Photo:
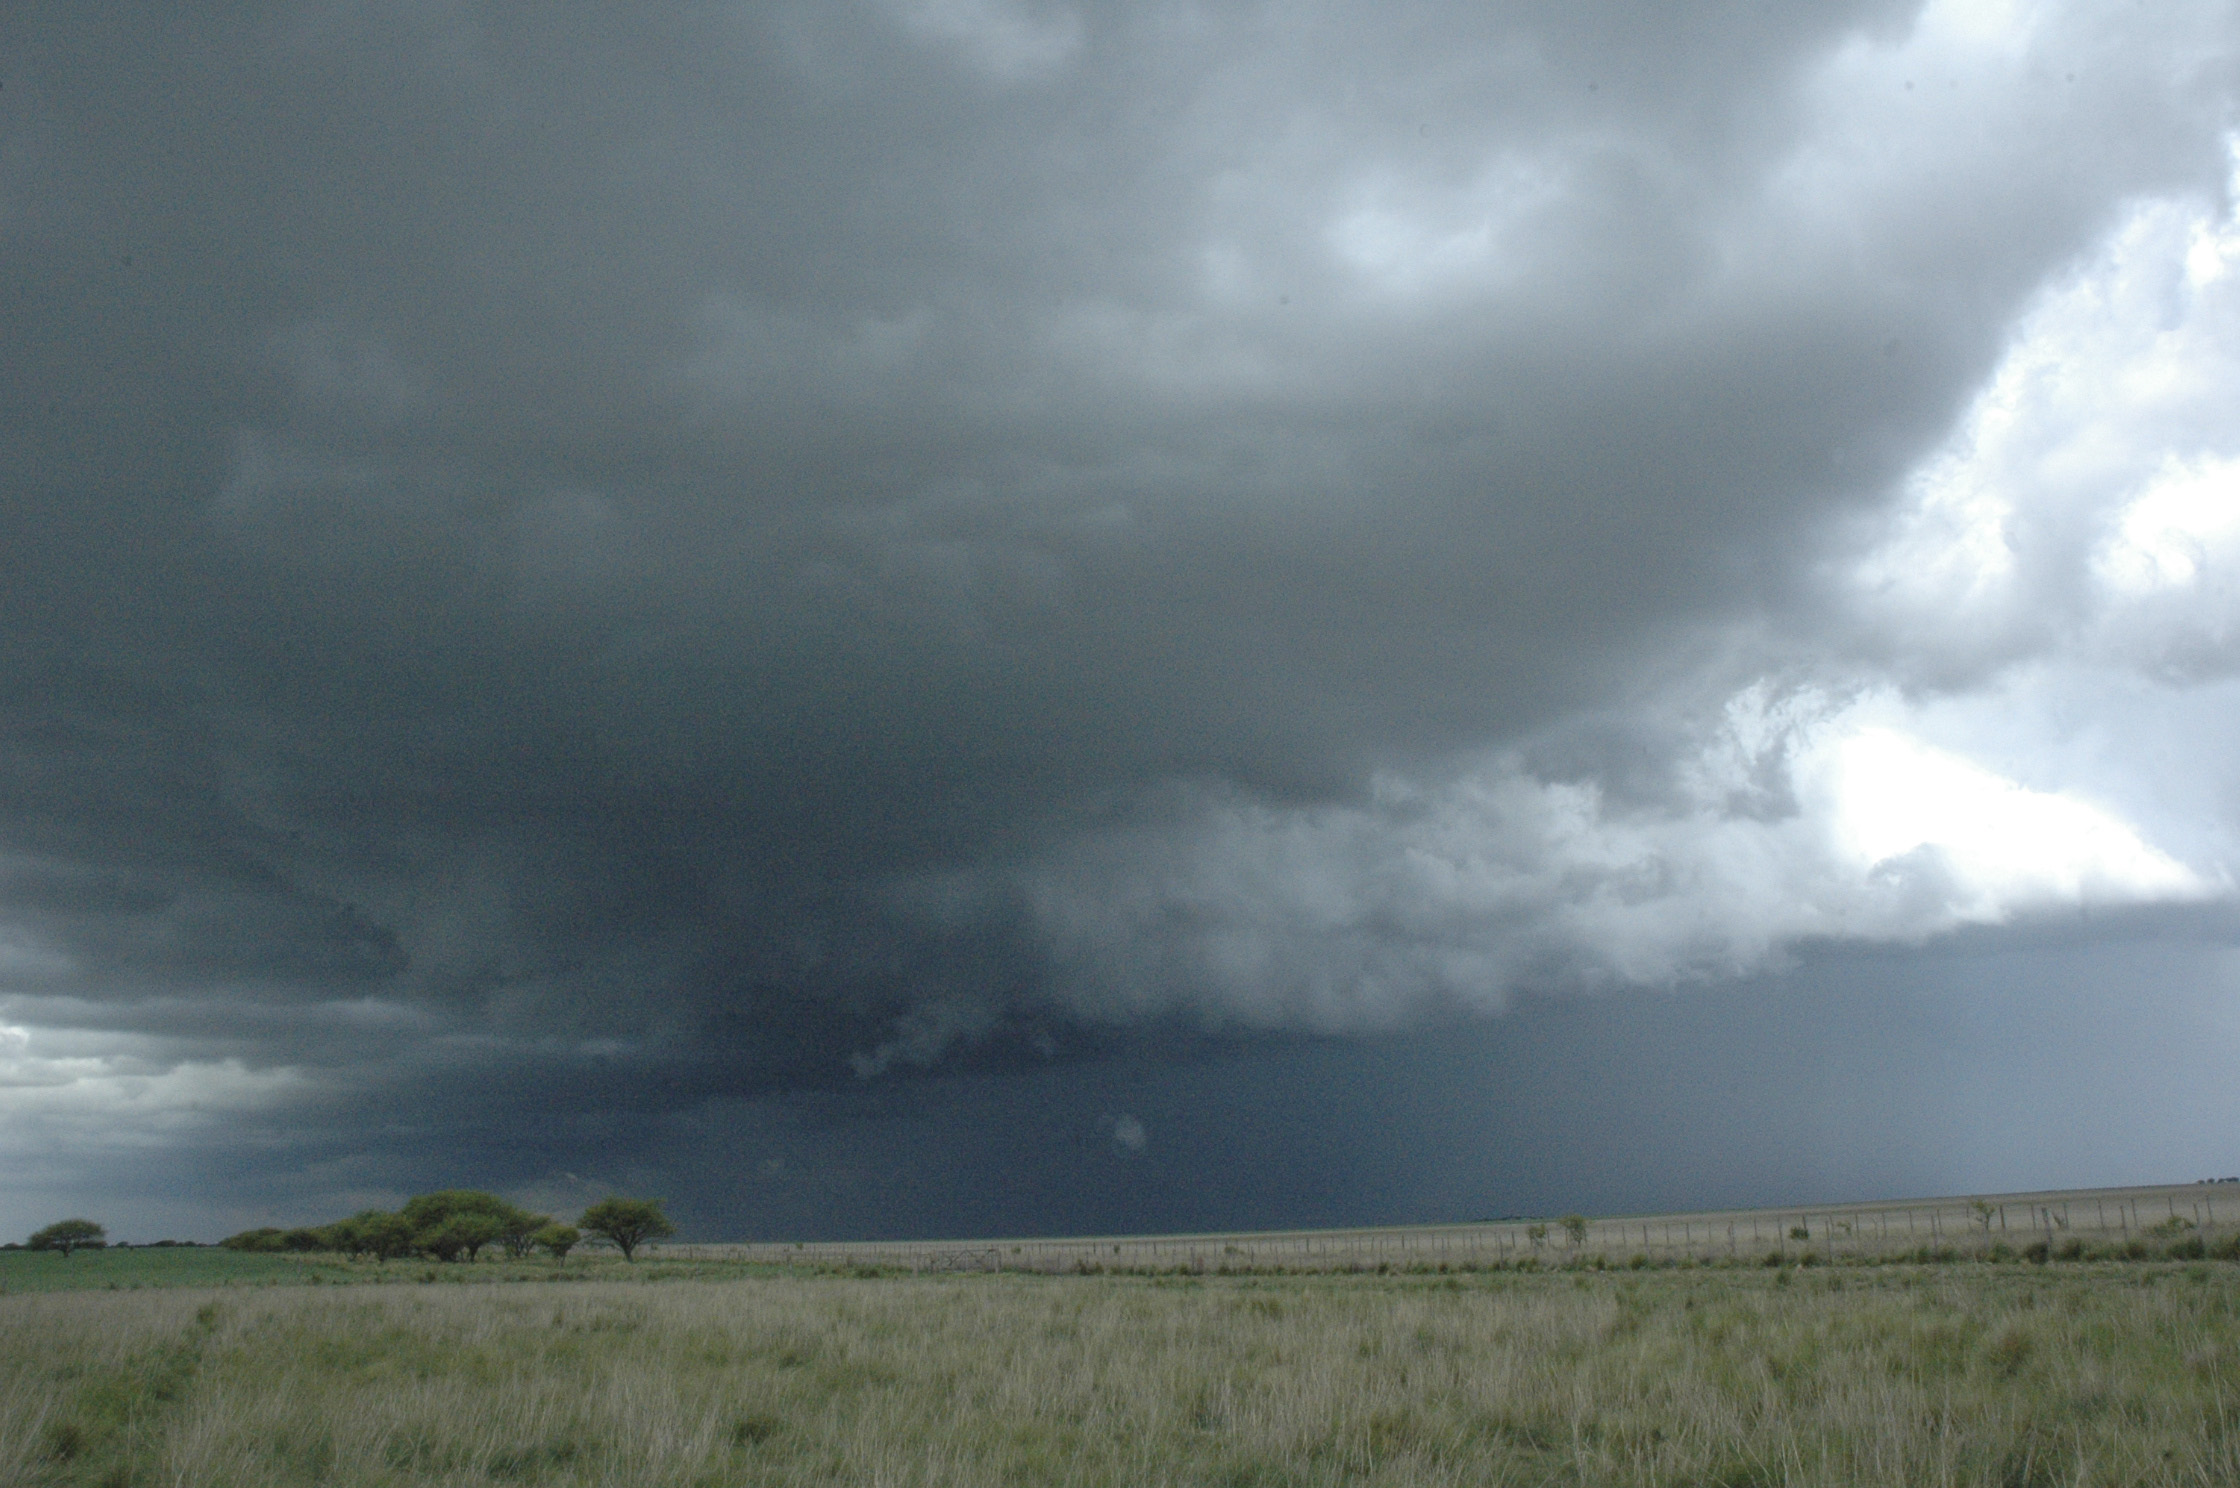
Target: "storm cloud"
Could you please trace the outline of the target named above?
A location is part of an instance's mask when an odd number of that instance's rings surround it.
[[[1570,993],[1739,985],[1844,946],[1933,960],[1960,935],[2228,938],[2240,604],[2240,235],[2232,205],[2235,14],[2228,4],[1787,4],[1029,5],[998,0],[598,7],[278,0],[157,17],[32,3],[0,36],[0,1147],[31,1191],[140,1193],[149,1213],[202,1214],[135,1166],[153,1149],[288,1203],[339,1202],[416,1181],[399,1153],[445,1146],[493,1186],[674,1172],[672,1122],[756,1102],[902,1100],[917,1082],[1226,1065],[1239,1049],[1398,1035]],[[1081,1116],[1080,1141],[1145,1161],[1188,1148],[1140,1101]]]

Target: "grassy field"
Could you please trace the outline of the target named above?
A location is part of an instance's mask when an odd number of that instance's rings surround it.
[[[2240,1182],[1902,1199],[1841,1205],[1580,1218],[1576,1235],[1559,1218],[1513,1219],[1353,1230],[931,1241],[855,1241],[671,1247],[671,1254],[785,1264],[865,1265],[912,1270],[1166,1271],[1177,1267],[1298,1271],[1576,1264],[1599,1257],[1603,1264],[1752,1261],[1766,1257],[1853,1262],[1931,1255],[1959,1258],[2011,1257],[2037,1247],[2073,1258],[2163,1258],[2170,1249],[2233,1252],[2224,1258],[2240,1260]]]
[[[1426,1275],[769,1277],[665,1284],[297,1286],[21,1294],[0,1298],[0,1481],[13,1485],[330,1484],[898,1485],[1719,1484],[2240,1484],[2240,1269],[2224,1263],[2098,1266],[1755,1268]]]
[[[96,1289],[130,1289],[167,1286],[200,1287],[308,1280],[310,1272],[294,1257],[240,1254],[212,1247],[165,1247],[81,1251],[66,1257],[54,1252],[0,1251],[0,1294]]]
[[[471,1283],[619,1280],[650,1282],[688,1277],[704,1281],[767,1274],[769,1264],[725,1257],[699,1258],[656,1250],[644,1252],[633,1265],[612,1252],[578,1252],[561,1265],[543,1257],[511,1262],[491,1255],[474,1264],[405,1260],[384,1263],[325,1254],[240,1253],[215,1247],[85,1250],[66,1258],[56,1253],[0,1250],[0,1295],[81,1290],[136,1290],[171,1287],[223,1287],[293,1285],[360,1285],[434,1282]]]

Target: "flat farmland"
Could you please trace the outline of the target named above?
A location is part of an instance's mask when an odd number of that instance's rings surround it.
[[[983,1274],[851,1276],[774,1271],[745,1280],[69,1291],[0,1297],[0,1482],[34,1488],[152,1485],[875,1485],[1656,1485],[2190,1485],[2240,1482],[2240,1267],[2214,1263],[1674,1268],[1655,1270],[1236,1276]]]
[[[131,1488],[135,1485],[920,1485],[1515,1485],[2230,1484],[2240,1473],[2240,1186],[2192,1186],[1756,1211],[1335,1232],[839,1245],[665,1246],[629,1264],[612,1254],[444,1265],[180,1248],[0,1254],[0,1483],[34,1488]]]
[[[1585,1218],[1576,1233],[1557,1216],[1390,1228],[1215,1234],[934,1241],[843,1242],[667,1247],[671,1254],[782,1264],[818,1264],[928,1270],[1328,1270],[1510,1267],[1682,1262],[1867,1261],[1915,1256],[1954,1259],[2019,1254],[2042,1242],[2052,1254],[2157,1256],[2198,1239],[2205,1250],[2240,1233],[2240,1183],[2189,1184],[1893,1200],[1853,1204]]]

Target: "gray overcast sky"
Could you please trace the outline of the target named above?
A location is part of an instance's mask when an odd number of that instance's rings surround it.
[[[2240,21],[2231,2],[1041,4],[998,0],[595,6],[310,0],[149,10],[30,1],[0,20],[0,1233],[95,1210],[127,1239],[325,1217],[437,1184],[492,1186],[560,1209],[609,1190],[665,1193],[693,1234],[909,1234],[1348,1222],[2200,1176],[2240,1170],[2240,904],[2240,223],[2233,202]]]

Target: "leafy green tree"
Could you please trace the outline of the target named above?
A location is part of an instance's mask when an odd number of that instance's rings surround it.
[[[534,1243],[545,1250],[557,1261],[563,1261],[568,1253],[580,1240],[580,1232],[576,1227],[547,1221],[533,1236]]]
[[[104,1226],[83,1218],[72,1218],[56,1222],[32,1234],[27,1240],[27,1248],[36,1251],[59,1251],[67,1259],[77,1248],[102,1249],[106,1243]]]
[[[1574,1213],[1564,1216],[1560,1221],[1569,1238],[1570,1244],[1575,1248],[1583,1243],[1588,1227],[1588,1220],[1582,1215]]]
[[[605,1199],[583,1212],[579,1222],[581,1228],[608,1241],[621,1249],[627,1261],[634,1261],[634,1250],[641,1244],[675,1234],[674,1227],[662,1213],[659,1200],[617,1198]]]
[[[542,1230],[555,1224],[551,1216],[532,1214],[516,1208],[504,1221],[495,1238],[510,1258],[517,1260],[526,1258],[539,1244],[537,1237]]]
[[[470,1262],[478,1258],[480,1249],[498,1239],[507,1229],[530,1223],[533,1218],[494,1194],[471,1190],[445,1190],[413,1197],[401,1212],[413,1229],[417,1247],[448,1262],[463,1254]]]
[[[332,1222],[320,1229],[321,1248],[353,1258],[367,1253],[368,1250],[358,1216]]]
[[[416,1248],[430,1256],[445,1263],[455,1262],[467,1248],[466,1221],[463,1217],[453,1216],[439,1223],[413,1232]]]
[[[225,1238],[219,1242],[223,1248],[243,1252],[267,1252],[281,1250],[284,1232],[277,1228],[266,1226],[236,1233]]]
[[[361,1253],[372,1254],[379,1262],[411,1256],[415,1250],[415,1232],[411,1222],[400,1213],[368,1209],[346,1223],[351,1225]]]

